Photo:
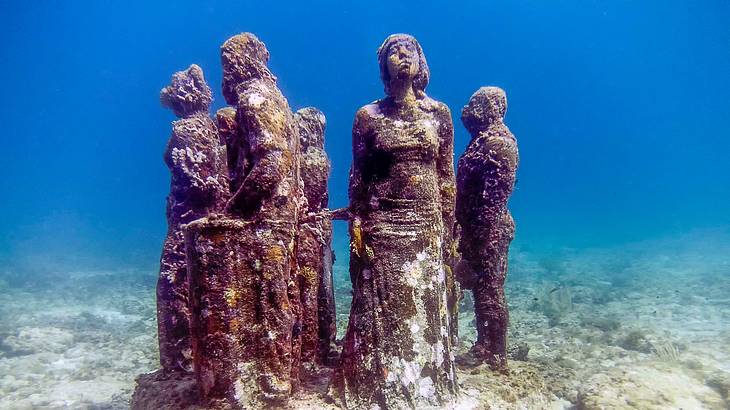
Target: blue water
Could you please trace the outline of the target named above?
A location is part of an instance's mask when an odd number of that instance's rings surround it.
[[[161,159],[173,115],[158,104],[158,93],[173,72],[197,62],[215,91],[214,109],[225,104],[218,90],[221,78],[218,48],[227,37],[242,31],[254,31],[271,49],[271,66],[293,108],[314,105],[325,111],[328,121],[326,148],[334,163],[330,185],[332,206],[346,206],[347,172],[350,160],[350,126],[356,108],[383,95],[374,52],[390,32],[415,34],[423,46],[433,75],[427,93],[452,107],[457,157],[469,140],[459,120],[460,109],[479,85],[498,85],[508,92],[507,122],[519,142],[521,157],[518,186],[510,205],[518,225],[518,240],[534,246],[557,245],[581,246],[618,243],[703,227],[726,226],[730,221],[730,98],[730,2],[560,2],[517,1],[499,5],[473,1],[457,5],[433,2],[352,2],[177,2],[165,5],[146,2],[4,2],[0,5],[1,55],[0,121],[2,125],[3,175],[0,179],[0,253],[12,263],[28,258],[97,265],[136,263],[154,267],[165,230],[164,203],[169,177]]]

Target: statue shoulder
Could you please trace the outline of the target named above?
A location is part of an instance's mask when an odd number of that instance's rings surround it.
[[[362,131],[370,127],[373,122],[377,119],[383,117],[383,114],[378,100],[362,107],[356,112],[353,127],[353,131],[357,130]]]
[[[422,108],[426,111],[432,112],[438,116],[448,116],[450,119],[451,113],[449,107],[444,103],[440,101],[434,99],[426,95],[420,100]]]
[[[486,133],[485,138],[484,150],[491,156],[508,160],[511,163],[516,163],[518,160],[518,151],[516,139],[514,137],[506,126],[501,126],[492,128]]]
[[[444,103],[426,96],[421,101],[422,110],[436,120],[440,127],[442,135],[447,136],[453,140],[453,121],[449,107]]]
[[[381,104],[381,100],[377,100],[363,106],[358,110],[356,114],[356,118],[368,119],[373,118],[382,117],[383,115]]]
[[[517,143],[516,139],[509,129],[505,124],[501,123],[501,124],[489,128],[487,132],[488,138],[498,140],[501,145],[507,146],[516,149]]]

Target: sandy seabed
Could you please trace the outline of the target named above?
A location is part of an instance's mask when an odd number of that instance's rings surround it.
[[[494,374],[484,367],[460,366],[461,398],[448,408],[503,409],[730,409],[730,234],[726,231],[713,231],[604,249],[566,249],[538,253],[518,244],[513,247],[507,290],[511,312],[510,339],[510,376]],[[154,289],[156,280],[155,272],[120,271],[108,272],[68,272],[19,280],[19,272],[0,272],[0,409],[127,409],[137,375],[157,368]],[[326,372],[306,383],[311,390],[297,394],[291,404],[295,408],[330,408],[320,397],[326,386]],[[461,349],[465,353],[475,337],[469,298],[466,294],[460,319]],[[346,271],[339,266],[337,285],[341,337],[345,324],[349,300]]]

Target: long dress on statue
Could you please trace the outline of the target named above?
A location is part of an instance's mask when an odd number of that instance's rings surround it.
[[[351,224],[351,277],[353,284],[353,302],[343,352],[344,397],[349,406],[357,407],[358,403],[379,403],[382,408],[400,408],[405,402],[412,406],[436,404],[453,395],[457,389],[452,359],[449,316],[447,308],[447,274],[444,261],[444,226],[443,182],[453,183],[453,134],[450,113],[445,105],[425,96],[412,107],[400,108],[387,98],[361,108],[357,113],[353,130],[354,160],[350,178]]]

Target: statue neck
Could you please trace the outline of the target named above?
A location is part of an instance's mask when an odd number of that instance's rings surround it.
[[[416,96],[413,87],[412,80],[407,82],[399,83],[391,83],[389,92],[389,96],[397,106],[409,106],[414,104],[416,100]]]

